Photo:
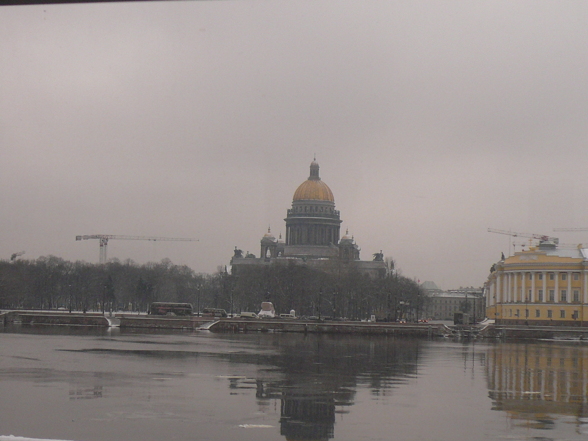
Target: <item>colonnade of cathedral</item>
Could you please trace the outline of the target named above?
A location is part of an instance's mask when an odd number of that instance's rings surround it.
[[[289,245],[317,245],[326,246],[330,244],[337,244],[340,236],[340,226],[325,225],[307,224],[301,222],[293,225],[287,225],[286,234],[286,243]]]

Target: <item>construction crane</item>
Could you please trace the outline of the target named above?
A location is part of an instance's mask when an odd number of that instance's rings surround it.
[[[559,244],[559,239],[555,237],[550,236],[531,233],[522,233],[510,231],[488,228],[488,232],[508,235],[514,237],[521,237],[538,240],[543,241],[551,241],[555,243],[555,244]]]
[[[588,231],[588,228],[578,227],[580,228],[554,228],[553,232],[554,231],[561,232],[579,232]],[[578,248],[583,248],[583,244],[579,244],[575,247]]]
[[[25,251],[20,251],[22,252],[17,252],[12,254],[10,260],[13,261],[14,261],[19,257],[25,254]]]
[[[83,240],[95,239],[99,240],[99,263],[102,264],[106,263],[107,259],[107,249],[108,241],[112,239],[121,240],[136,240],[159,241],[198,241],[198,239],[188,238],[170,238],[160,237],[138,236],[114,235],[76,235],[76,241]]]

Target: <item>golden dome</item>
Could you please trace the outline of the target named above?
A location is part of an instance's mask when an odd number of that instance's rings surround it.
[[[264,234],[264,235],[262,238],[262,242],[267,242],[267,241],[271,242],[275,242],[276,241],[275,237],[271,232],[271,228],[268,227],[268,232]]]
[[[294,194],[293,201],[306,200],[320,200],[334,202],[334,197],[332,192],[325,182],[312,180],[309,179],[301,184],[295,192]]]
[[[321,180],[319,176],[319,166],[317,162],[313,161],[310,166],[310,177],[298,187],[293,196],[293,201],[308,200],[317,200],[333,202],[334,204],[334,196],[328,185]]]

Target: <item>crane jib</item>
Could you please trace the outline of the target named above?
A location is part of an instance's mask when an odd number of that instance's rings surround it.
[[[107,257],[107,244],[110,239],[125,240],[136,240],[159,241],[199,241],[198,239],[190,238],[171,238],[163,237],[141,236],[112,235],[111,235],[76,235],[76,241],[82,240],[97,239],[99,240],[100,249],[99,260],[100,264],[106,263]]]

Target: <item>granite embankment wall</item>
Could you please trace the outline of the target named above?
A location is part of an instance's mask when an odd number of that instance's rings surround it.
[[[191,330],[198,329],[200,325],[210,321],[210,318],[191,316],[156,316],[144,315],[118,314],[117,317],[120,321],[120,327],[125,328],[173,329],[186,329]]]
[[[494,325],[486,328],[481,335],[482,337],[515,340],[533,339],[534,340],[542,339],[551,340],[565,339],[584,340],[588,341],[588,328],[583,328],[560,326],[526,326],[522,325],[518,326]]]
[[[223,319],[208,328],[212,331],[223,332],[285,332],[308,333],[356,334],[375,335],[417,336],[426,337],[443,336],[451,334],[449,328],[440,324],[409,324],[387,323],[319,321],[289,320],[253,320]]]
[[[214,319],[194,316],[184,317],[175,316],[169,317],[129,314],[117,314],[113,317],[107,317],[99,313],[69,313],[65,311],[52,312],[40,311],[10,311],[1,315],[2,324],[84,326],[98,326],[102,327],[115,326],[122,328],[168,329],[195,330],[203,328],[216,332],[275,332],[353,334],[409,336],[424,337],[446,336],[451,334],[451,330],[442,324],[412,324],[322,321],[294,319],[277,319],[265,320],[232,318]]]
[[[449,328],[442,324],[421,323],[415,324],[323,321],[294,319],[275,319],[267,320],[234,318],[212,319],[208,317],[169,317],[129,314],[117,314],[113,317],[97,313],[88,313],[60,311],[6,311],[0,314],[0,325],[9,325],[13,324],[32,325],[92,326],[97,327],[119,326],[124,328],[171,329],[192,331],[204,328],[214,332],[272,332],[317,333],[427,337],[449,336],[515,340],[533,340],[544,339],[551,340],[568,339],[588,341],[588,328],[545,326],[519,326],[491,325],[481,328],[477,326]]]
[[[206,317],[163,317],[128,315],[118,315],[121,328],[150,328],[173,329],[198,329],[204,325],[207,329],[214,332],[281,332],[359,334],[382,334],[431,337],[435,336],[447,335],[452,332],[444,325],[434,324],[408,324],[386,323],[307,321],[297,319],[273,319],[269,320],[233,318],[213,319]]]
[[[51,325],[74,326],[88,326],[109,327],[109,320],[102,314],[98,313],[79,313],[35,311],[10,311],[2,314],[2,321],[4,325],[12,324],[35,325]]]

